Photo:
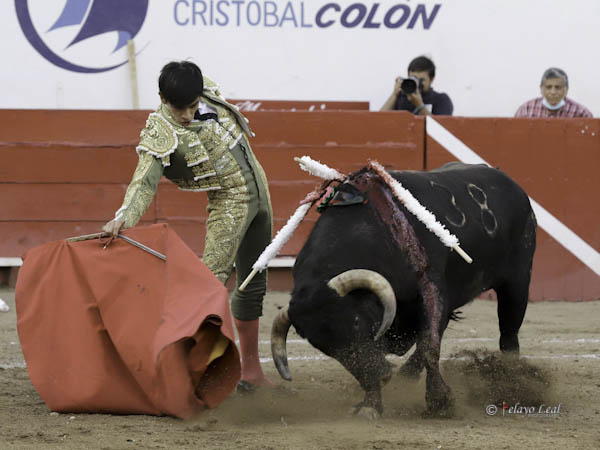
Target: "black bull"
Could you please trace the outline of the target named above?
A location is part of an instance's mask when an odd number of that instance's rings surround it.
[[[337,193],[325,208],[296,260],[293,270],[294,286],[290,303],[274,320],[272,332],[272,349],[275,363],[282,377],[290,380],[285,341],[290,325],[320,351],[337,360],[355,377],[365,391],[365,399],[354,408],[355,413],[376,418],[383,410],[381,387],[392,376],[392,365],[384,358],[387,353],[403,355],[416,343],[416,349],[400,370],[404,375],[417,376],[426,368],[426,401],[428,413],[444,413],[452,404],[452,394],[439,372],[440,342],[454,311],[488,289],[494,289],[497,295],[501,351],[519,352],[518,333],[526,311],[537,224],[527,194],[512,180],[500,171],[486,166],[451,163],[430,172],[401,171],[389,173],[406,188],[459,240],[461,246],[473,259],[471,265],[445,245],[394,197],[388,185],[373,171],[366,169],[353,173],[337,186]]]

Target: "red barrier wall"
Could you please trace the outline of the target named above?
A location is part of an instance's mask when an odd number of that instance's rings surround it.
[[[520,184],[533,199],[595,249],[600,250],[600,176],[600,119],[514,119],[438,117],[437,121],[491,165],[499,168]],[[533,299],[600,299],[600,278],[590,269],[538,226],[538,236],[530,294]],[[430,169],[457,159],[428,135],[426,146],[426,167]]]
[[[29,248],[48,241],[97,232],[120,205],[137,160],[134,148],[149,111],[80,111],[0,110],[0,234],[0,257],[18,257]],[[282,227],[301,199],[320,181],[299,170],[293,156],[309,155],[345,173],[362,168],[370,157],[390,168],[418,170],[435,167],[455,158],[426,134],[425,121],[408,113],[355,111],[272,112],[246,112],[257,136],[251,143],[268,176],[273,202],[276,231]],[[595,249],[600,249],[599,207],[600,179],[595,172],[600,168],[600,119],[579,120],[475,119],[439,117],[439,122],[491,164],[499,167],[520,183],[531,196]],[[531,292],[532,300],[553,299],[585,300],[600,298],[600,278],[540,229]],[[168,221],[193,250],[200,253],[203,246],[206,199],[203,194],[183,192],[164,179],[142,223]],[[313,211],[283,249],[282,255],[296,255],[317,217]]]
[[[137,160],[134,148],[149,111],[78,111],[0,110],[0,144],[3,160],[0,171],[0,232],[3,236],[0,246],[0,256],[19,256],[29,248],[44,242],[98,231],[120,205]],[[251,143],[268,176],[273,203],[275,230],[281,228],[306,194],[318,184],[319,180],[301,171],[292,157],[307,154],[345,172],[356,170],[365,165],[368,158],[376,155],[380,162],[391,167],[422,168],[424,123],[410,115],[346,111],[342,112],[266,112],[246,113],[257,136]],[[179,191],[173,184],[163,179],[153,202],[141,223],[168,221],[193,250],[200,253],[203,247],[206,199],[204,194]],[[295,255],[301,247],[316,218],[316,213],[311,212],[298,231],[282,250],[281,255]]]
[[[257,100],[228,99],[229,102],[235,104],[240,110],[245,112],[250,111],[295,111],[348,110],[358,110],[369,111],[369,102],[352,101],[323,101],[317,100],[313,101]]]

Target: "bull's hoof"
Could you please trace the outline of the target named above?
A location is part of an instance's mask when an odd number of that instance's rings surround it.
[[[449,391],[443,393],[445,394],[432,399],[427,397],[427,410],[423,413],[423,417],[428,418],[448,418],[454,416],[454,408],[455,402],[453,397]]]
[[[502,351],[501,356],[502,360],[508,364],[511,364],[516,362],[520,360],[520,354],[518,348],[517,350],[513,350],[509,351],[504,350]]]
[[[356,406],[351,408],[348,415],[357,416],[369,420],[376,420],[380,419],[381,415],[376,409],[372,407],[360,406]]]
[[[443,408],[428,407],[422,414],[422,417],[426,419],[445,418],[451,418],[455,416],[455,410],[452,404],[450,406]]]
[[[517,334],[505,334],[500,336],[499,344],[500,350],[504,352],[516,352],[518,355],[519,349],[519,342]]]

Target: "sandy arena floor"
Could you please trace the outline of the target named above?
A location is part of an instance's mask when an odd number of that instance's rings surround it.
[[[479,300],[462,309],[464,320],[452,324],[444,337],[442,352],[442,372],[457,399],[454,416],[446,419],[424,418],[424,375],[414,384],[395,376],[383,391],[386,411],[382,419],[374,422],[346,415],[350,407],[363,398],[357,383],[336,361],[326,358],[292,332],[287,340],[293,381],[289,383],[279,378],[270,358],[269,337],[271,320],[278,307],[287,304],[288,293],[268,292],[265,305],[265,317],[261,326],[261,354],[267,374],[280,385],[278,389],[246,396],[233,395],[215,410],[209,411],[190,422],[168,417],[59,414],[50,412],[29,381],[16,330],[14,290],[0,287],[0,296],[12,307],[8,313],[0,313],[0,449],[59,449],[72,450],[95,449],[257,449],[348,450],[381,449],[600,449],[600,301],[581,303],[552,302],[530,304],[521,333],[521,361],[510,367],[497,358],[498,338],[495,302]],[[521,406],[520,413],[500,409],[492,411],[503,403],[514,409]],[[551,413],[538,415],[524,413],[539,410],[541,405]],[[391,361],[400,365],[404,359],[393,357]]]

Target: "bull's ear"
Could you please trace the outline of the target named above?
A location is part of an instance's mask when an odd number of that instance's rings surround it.
[[[358,192],[340,192],[342,191],[336,193],[334,197],[330,202],[330,206],[345,206],[366,203],[366,194]]]

